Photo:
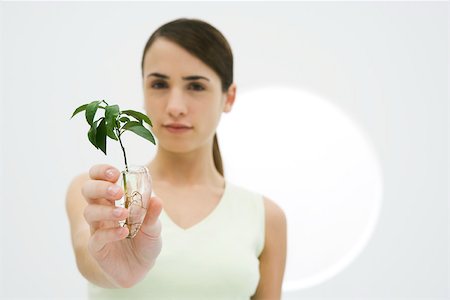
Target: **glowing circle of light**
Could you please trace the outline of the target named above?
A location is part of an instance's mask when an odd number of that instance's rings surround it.
[[[335,105],[309,92],[287,87],[265,87],[238,94],[233,110],[228,114],[223,114],[218,130],[218,137],[227,179],[264,195],[276,202],[285,211],[288,227],[288,254],[283,286],[284,291],[297,290],[317,285],[335,276],[357,258],[367,244],[375,228],[382,202],[382,170],[372,143],[360,126]]]

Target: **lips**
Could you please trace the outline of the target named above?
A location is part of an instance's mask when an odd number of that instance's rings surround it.
[[[192,126],[186,124],[180,123],[167,123],[169,124],[164,124],[163,127],[166,128],[169,132],[174,133],[183,133],[188,131],[192,129]]]
[[[178,123],[170,123],[168,124],[164,124],[163,126],[165,127],[177,129],[189,129],[193,127],[186,124]]]

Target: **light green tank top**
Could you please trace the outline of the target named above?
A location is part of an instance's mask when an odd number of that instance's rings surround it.
[[[89,283],[88,289],[89,299],[109,299],[113,298],[128,299],[150,299],[197,300],[206,299],[210,300],[219,299],[249,299],[256,291],[260,276],[258,258],[262,251],[264,244],[264,205],[262,196],[227,181],[222,198],[214,210],[200,222],[188,229],[184,229],[175,224],[163,210],[160,216],[160,220],[162,224],[162,250],[153,267],[144,279],[133,287],[125,289],[104,289]]]

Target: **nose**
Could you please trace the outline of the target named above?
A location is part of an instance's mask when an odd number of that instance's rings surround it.
[[[176,118],[186,115],[187,111],[187,106],[184,98],[182,92],[174,88],[169,96],[169,98],[167,104],[167,109],[166,107],[167,112],[171,117]]]

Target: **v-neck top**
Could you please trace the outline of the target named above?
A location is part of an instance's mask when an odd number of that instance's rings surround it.
[[[183,228],[174,222],[173,220],[165,210],[163,205],[163,207],[160,215],[160,219],[162,223],[169,223],[171,227],[179,228],[179,230],[186,232],[186,231],[197,230],[197,227],[208,226],[203,224],[204,223],[208,223],[210,218],[214,218],[214,215],[218,213],[216,212],[221,210],[225,199],[228,197],[229,190],[229,186],[225,180],[225,185],[224,190],[218,202],[211,212],[209,212],[209,214],[198,222],[191,226],[187,228]],[[152,195],[156,195],[154,192]]]
[[[98,287],[90,283],[88,289],[89,299],[109,299],[113,298],[130,299],[151,299],[196,300],[207,299],[211,300],[220,299],[249,299],[255,292],[260,279],[259,266],[259,257],[263,249],[265,232],[264,203],[262,195],[226,181],[223,194],[219,202],[213,210],[199,222],[186,229],[182,228],[173,222],[164,210],[159,214],[162,227],[162,249],[154,265],[143,280],[131,288],[123,289],[107,289]]]

